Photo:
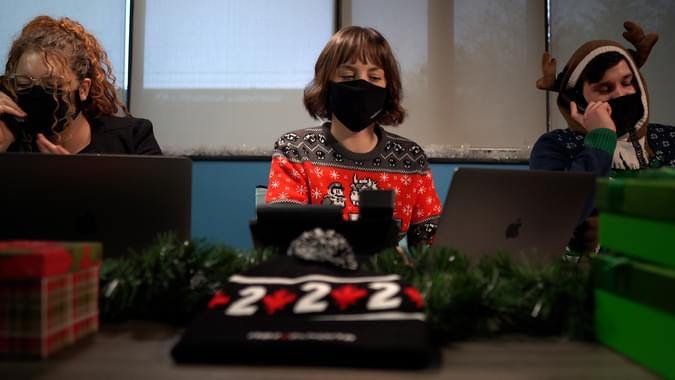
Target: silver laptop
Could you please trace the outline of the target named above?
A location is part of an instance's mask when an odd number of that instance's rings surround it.
[[[173,232],[181,239],[189,239],[191,223],[191,162],[189,158],[173,157],[120,155],[77,155],[67,156],[30,153],[0,153],[0,197],[2,201],[0,223],[0,240],[19,239],[98,241],[103,243],[104,257],[114,257],[126,254],[129,249],[140,250],[152,243],[159,233]]]
[[[434,244],[435,247],[446,247],[456,249],[474,260],[480,256],[501,253],[532,258],[553,257],[562,257],[575,227],[581,220],[584,204],[592,199],[595,179],[592,173],[585,173],[504,169],[491,169],[460,167],[455,172],[445,202]]]

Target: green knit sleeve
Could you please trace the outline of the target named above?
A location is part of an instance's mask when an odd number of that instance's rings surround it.
[[[593,130],[587,134],[584,140],[585,145],[593,148],[602,150],[606,152],[611,156],[613,155],[616,147],[617,140],[617,136],[615,132],[609,129],[605,128],[599,128]]]

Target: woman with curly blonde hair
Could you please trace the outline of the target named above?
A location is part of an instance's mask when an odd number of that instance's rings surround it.
[[[85,30],[81,24],[68,18],[55,19],[47,16],[38,16],[27,24],[13,43],[9,53],[4,75],[0,79],[0,151],[39,151],[43,153],[67,154],[84,153],[130,154],[161,154],[161,150],[154,136],[150,121],[132,117],[117,97],[114,77],[108,56],[94,36]]]

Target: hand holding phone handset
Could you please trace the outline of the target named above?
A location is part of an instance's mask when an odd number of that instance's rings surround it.
[[[63,110],[64,106],[58,103],[54,104],[53,96],[42,91],[40,86],[34,86],[29,92],[25,92],[13,99],[10,95],[14,93],[6,81],[6,77],[0,77],[0,152],[6,152],[13,143],[20,145],[19,151],[68,154],[67,150],[51,141],[46,137],[55,134],[52,126],[55,119],[54,112],[44,113],[43,109]],[[47,98],[47,106],[43,103]]]
[[[567,109],[571,111],[571,103],[574,102],[576,106],[578,114],[584,114],[586,110],[586,106],[587,104],[584,98],[579,94],[575,92],[560,92],[558,100],[561,105]]]
[[[24,127],[26,114],[12,99],[8,94],[1,82],[0,83],[0,152],[6,151],[11,143],[15,141]]]
[[[570,117],[586,129],[587,132],[600,128],[606,128],[616,132],[615,124],[611,117],[612,110],[610,106],[607,102],[601,101],[587,103],[583,95],[577,92],[564,91],[559,93],[558,100],[559,104],[569,110]]]

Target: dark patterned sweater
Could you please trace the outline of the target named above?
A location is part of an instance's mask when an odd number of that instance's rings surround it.
[[[592,172],[598,177],[606,177],[610,175],[612,170],[612,157],[616,144],[616,135],[613,131],[606,129],[596,129],[586,135],[568,129],[556,129],[541,136],[532,149],[529,165],[531,169],[546,170],[581,171]],[[648,124],[646,143],[654,154],[649,163],[649,167],[675,166],[675,127],[657,124]],[[583,216],[589,216],[595,208],[594,195],[590,196]]]
[[[426,157],[421,147],[410,140],[388,132],[379,126],[374,130],[378,136],[378,144],[371,152],[362,154],[347,151],[329,132],[330,122],[321,126],[287,133],[276,141],[270,171],[266,203],[329,204],[342,206],[345,220],[356,220],[359,213],[359,191],[364,190],[393,190],[395,195],[394,218],[399,221],[401,234],[407,234],[409,244],[431,243],[437,227],[441,206]]]
[[[542,135],[533,148],[530,158],[530,165],[531,169],[553,170],[588,171],[593,172],[600,176],[606,176],[610,174],[613,150],[616,142],[616,134],[608,130],[602,129],[595,130],[585,136],[569,129],[558,129]],[[668,166],[675,167],[675,127],[657,124],[649,124],[647,131],[647,144],[655,156],[651,158],[649,166],[654,167]]]

